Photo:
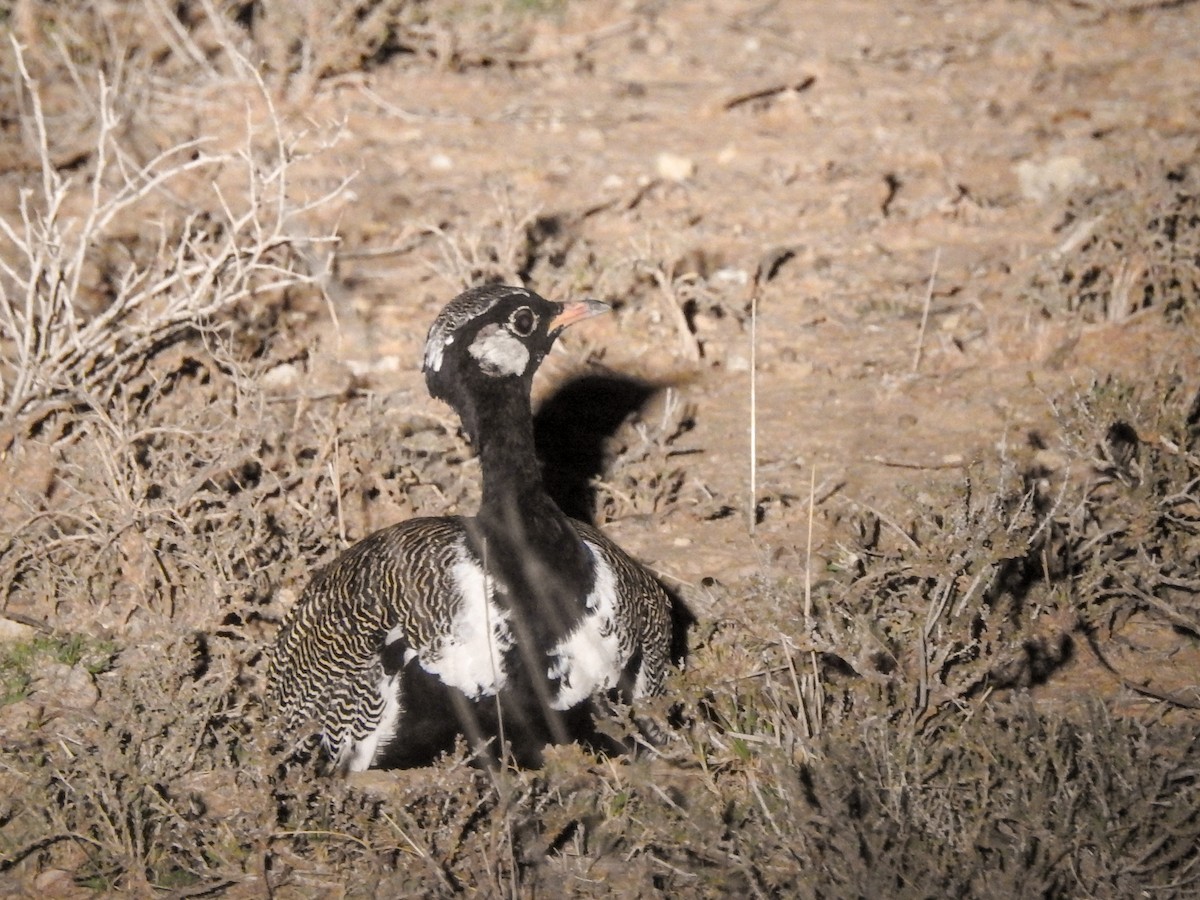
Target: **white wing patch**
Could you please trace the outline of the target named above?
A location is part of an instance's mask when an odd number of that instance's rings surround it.
[[[614,573],[603,560],[599,548],[589,541],[584,541],[595,561],[596,575],[593,590],[586,599],[587,613],[572,632],[557,645],[552,654],[554,660],[548,672],[550,678],[559,678],[561,687],[552,705],[557,711],[570,709],[595,693],[615,686],[628,659],[622,656],[615,622],[617,589]]]
[[[347,757],[346,770],[350,772],[366,771],[372,765],[381,746],[385,745],[395,737],[400,716],[400,706],[398,694],[399,674],[389,676],[385,674],[379,679],[378,690],[384,702],[384,707],[379,721],[374,730],[357,742],[353,742],[338,755]]]
[[[459,689],[469,698],[495,694],[504,686],[503,656],[514,644],[508,621],[510,614],[493,603],[491,587],[482,568],[468,556],[465,544],[460,544],[458,558],[450,570],[451,580],[463,600],[445,638],[430,652],[422,654],[410,648],[406,649],[401,665],[407,666],[414,661],[448,685]],[[396,737],[401,713],[399,690],[400,673],[380,676],[377,688],[384,705],[378,724],[368,735],[343,747],[337,755],[350,772],[365,771],[372,766],[380,749]],[[404,636],[404,625],[398,625],[385,636],[385,645],[390,645]]]
[[[501,326],[497,324],[491,324],[481,329],[468,349],[471,356],[477,360],[485,374],[493,376],[514,376],[521,375],[529,365],[530,354],[522,342]]]
[[[497,693],[505,684],[504,656],[512,648],[514,641],[509,622],[509,613],[494,602],[493,587],[482,568],[468,556],[464,545],[460,550],[459,559],[451,568],[451,577],[461,601],[447,634],[431,652],[418,654],[418,663],[428,672],[472,699]]]

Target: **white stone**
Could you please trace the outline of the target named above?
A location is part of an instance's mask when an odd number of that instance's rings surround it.
[[[0,642],[10,642],[31,641],[37,633],[33,627],[0,616]]]
[[[693,177],[696,170],[696,163],[690,158],[668,152],[664,152],[659,154],[656,160],[656,169],[659,176],[670,181],[683,182]]]
[[[1088,170],[1080,159],[1074,156],[1057,156],[1038,162],[1024,160],[1014,167],[1018,180],[1022,196],[1029,200],[1040,203],[1058,195],[1063,195],[1078,187],[1088,186],[1096,183],[1096,176]]]
[[[301,375],[299,368],[291,363],[283,363],[272,368],[263,374],[260,380],[260,384],[263,390],[270,393],[282,393],[294,390],[299,382]]]

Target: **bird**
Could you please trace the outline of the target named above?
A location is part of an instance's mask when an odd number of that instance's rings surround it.
[[[597,300],[550,301],[523,287],[487,285],[464,290],[441,310],[427,334],[422,369],[429,393],[453,408],[480,463],[481,497],[475,516],[448,515],[413,518],[373,532],[317,571],[284,619],[268,657],[268,690],[289,731],[317,733],[335,772],[428,766],[464,736],[478,759],[493,765],[506,758],[522,768],[542,765],[545,746],[594,736],[594,718],[613,698],[629,703],[662,692],[672,652],[671,598],[660,581],[594,526],[566,516],[547,492],[534,445],[531,388],[535,372],[564,328],[611,309]]]

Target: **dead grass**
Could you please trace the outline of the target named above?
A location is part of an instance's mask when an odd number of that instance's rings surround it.
[[[1151,308],[1176,319],[1197,309],[1200,304],[1200,180],[1192,159],[1176,163],[1128,164],[1123,183],[1109,184],[1072,198],[1058,230],[1063,240],[1035,282],[1035,290],[1054,308],[1081,314],[1085,320],[1119,322]]]
[[[703,624],[690,665],[650,711],[673,738],[661,751],[633,759],[595,760],[573,746],[556,751],[543,771],[487,774],[464,767],[462,754],[429,770],[348,782],[312,777],[313,760],[287,755],[258,703],[259,641],[243,623],[131,645],[98,681],[100,697],[89,716],[52,715],[5,750],[6,780],[15,786],[6,815],[4,868],[21,873],[68,871],[76,883],[98,888],[304,893],[347,884],[342,873],[354,871],[354,894],[547,893],[587,896],[619,893],[920,896],[1121,895],[1135,888],[1183,892],[1194,880],[1200,825],[1194,720],[1167,715],[1148,722],[1115,716],[1096,701],[1065,711],[1034,702],[1020,687],[1050,677],[1081,633],[1069,610],[1089,629],[1095,596],[1066,590],[1100,568],[1131,578],[1129,560],[1100,554],[1069,522],[1103,518],[1113,500],[1074,487],[1039,512],[1036,487],[1002,479],[997,487],[963,489],[958,510],[945,517],[926,511],[896,534],[875,515],[851,515],[844,529],[844,564],[815,586],[808,619],[798,584],[767,579],[718,603],[724,613]],[[1046,561],[1063,541],[1076,545],[1071,571]],[[1195,561],[1164,555],[1151,571]]]
[[[259,70],[275,89],[303,98],[322,80],[368,70],[398,55],[419,57],[449,69],[518,61],[529,43],[521,12],[539,16],[554,12],[499,0],[470,0],[440,4],[425,0],[358,0],[348,3],[312,0],[299,6],[275,0],[236,0],[224,3],[189,0],[170,4],[156,0],[109,0],[101,4],[75,1],[19,0],[7,17],[15,37],[42,67],[85,78],[102,71],[112,83],[127,76],[136,81],[149,75],[183,81],[221,82]]]

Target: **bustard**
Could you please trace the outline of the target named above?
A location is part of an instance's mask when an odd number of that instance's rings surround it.
[[[442,310],[427,335],[423,370],[430,393],[455,409],[481,462],[482,497],[478,515],[417,518],[374,532],[315,573],[281,628],[269,660],[270,691],[292,730],[312,724],[339,771],[425,765],[463,733],[477,749],[495,759],[501,734],[519,765],[538,765],[545,743],[569,741],[589,731],[594,701],[615,691],[627,701],[662,691],[671,645],[671,601],[662,586],[646,570],[594,527],[566,517],[545,490],[534,448],[530,391],[534,373],[564,327],[610,309],[597,301],[551,302],[524,288],[487,285],[463,292]]]

